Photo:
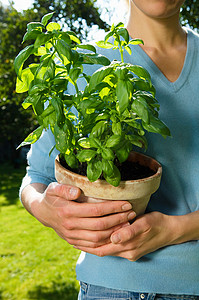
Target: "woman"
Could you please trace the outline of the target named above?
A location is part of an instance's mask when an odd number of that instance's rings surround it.
[[[157,92],[157,98],[160,102],[161,116],[171,130],[172,138],[165,140],[161,137],[152,134],[148,136],[149,146],[147,153],[159,160],[163,167],[163,175],[161,187],[151,201],[148,207],[148,213],[139,217],[130,225],[129,220],[133,220],[135,215],[127,202],[119,201],[115,203],[111,201],[98,204],[77,203],[72,201],[80,196],[80,191],[76,188],[54,183],[53,166],[54,155],[49,158],[47,154],[53,143],[53,138],[50,132],[44,134],[42,139],[32,147],[29,157],[30,166],[22,186],[22,201],[27,210],[31,213],[43,224],[53,228],[60,236],[75,247],[84,251],[81,255],[77,264],[77,278],[81,283],[81,290],[78,299],[157,299],[199,299],[199,189],[198,185],[199,173],[199,158],[198,151],[199,145],[198,124],[199,112],[198,104],[199,86],[198,78],[199,54],[199,37],[190,30],[182,28],[179,23],[179,16],[180,8],[184,1],[180,0],[130,0],[130,12],[127,27],[131,38],[141,38],[144,42],[144,46],[132,46],[133,53],[131,57],[127,52],[123,60],[145,67],[150,73]],[[109,57],[113,59],[113,54],[109,51]]]

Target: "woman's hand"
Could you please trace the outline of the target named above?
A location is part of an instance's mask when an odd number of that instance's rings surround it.
[[[40,222],[46,226],[53,228],[59,236],[71,244],[78,247],[88,247],[95,248],[110,242],[110,236],[114,231],[127,225],[130,219],[132,221],[136,214],[131,209],[131,205],[126,201],[109,201],[97,203],[80,203],[72,200],[81,199],[81,191],[77,188],[67,185],[52,183],[44,189],[41,185],[36,183],[28,186],[23,192],[23,203],[28,202],[30,207],[26,207]]]
[[[157,212],[148,213],[138,217],[131,225],[119,229],[113,233],[110,238],[111,242],[109,244],[94,248],[77,247],[81,250],[99,256],[105,256],[109,255],[114,256],[119,256],[127,259],[131,261],[135,261],[145,255],[158,249],[172,244],[176,244],[184,242],[188,240],[197,239],[199,238],[199,221],[198,223],[199,212],[197,212],[182,216],[170,216]]]

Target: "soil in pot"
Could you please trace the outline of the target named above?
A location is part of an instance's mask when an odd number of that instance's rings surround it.
[[[121,179],[122,181],[131,180],[136,180],[146,178],[151,176],[155,174],[156,172],[148,167],[146,166],[141,165],[137,162],[125,161],[124,163],[120,164],[118,163],[116,164],[121,174]],[[85,176],[86,176],[86,171],[87,165],[86,163],[82,163],[79,167],[78,169],[73,169],[69,167],[63,159],[60,159],[60,161],[61,165],[70,171],[71,171],[80,175]],[[103,177],[99,179],[104,179]]]

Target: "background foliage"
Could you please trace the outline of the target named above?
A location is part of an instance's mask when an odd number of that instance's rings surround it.
[[[20,152],[15,150],[17,145],[34,129],[36,122],[31,111],[28,113],[21,108],[21,104],[26,95],[16,94],[15,87],[16,75],[14,71],[13,62],[14,58],[25,45],[20,44],[26,29],[26,24],[32,21],[39,21],[43,15],[48,12],[55,11],[54,18],[57,22],[58,19],[63,26],[74,31],[79,35],[80,39],[86,39],[89,31],[95,24],[97,28],[107,30],[110,26],[101,17],[101,12],[105,7],[98,7],[100,2],[96,0],[53,0],[49,1],[43,0],[33,0],[33,8],[20,12],[16,11],[11,3],[8,7],[4,7],[0,1],[0,126],[1,130],[0,147],[0,162],[6,158],[13,162],[16,166],[18,164]],[[182,24],[197,29],[199,28],[199,2],[196,0],[186,0],[181,13],[181,20]],[[116,8],[107,5],[105,9],[110,8],[109,14],[112,15]],[[101,1],[101,6],[105,6],[105,2]]]

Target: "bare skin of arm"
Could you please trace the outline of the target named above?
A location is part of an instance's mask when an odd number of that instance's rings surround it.
[[[73,200],[75,200],[82,197],[80,189],[67,185],[59,184],[54,182],[48,186],[38,183],[31,184],[25,187],[22,193],[22,200],[24,207],[44,225],[53,228],[58,235],[69,243],[76,246],[93,247],[98,247],[107,243],[110,243],[110,235],[116,230],[129,224],[128,222],[135,217],[135,213],[133,212],[129,203],[125,201],[108,201],[95,204],[87,203],[79,203]]]

